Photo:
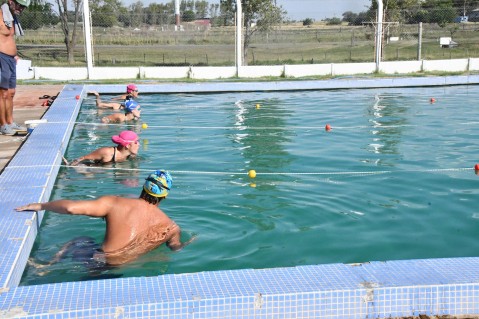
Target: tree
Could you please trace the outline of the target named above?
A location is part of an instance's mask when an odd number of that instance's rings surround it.
[[[186,22],[190,22],[195,20],[195,13],[191,10],[187,10],[183,12],[182,17],[182,21]]]
[[[430,15],[429,22],[437,23],[440,27],[444,28],[448,23],[452,23],[457,14],[456,10],[453,7],[453,0],[426,0],[422,6],[423,8],[428,9]]]
[[[221,25],[221,19],[219,16],[220,9],[220,5],[218,4],[210,4],[209,8],[209,12],[210,20],[211,24],[216,26]]]
[[[269,32],[277,25],[281,23],[286,15],[286,11],[283,10],[281,6],[277,6],[275,0],[241,0],[244,19],[243,59],[243,63],[247,66],[247,53],[254,33],[259,32]],[[237,11],[233,4],[233,0],[221,0],[220,4],[223,5],[230,10]]]
[[[204,0],[200,0],[195,2],[195,8],[196,18],[205,18],[207,17],[208,9],[208,2]]]
[[[68,10],[68,0],[55,0],[58,6],[58,10],[62,31],[64,35],[64,41],[66,46],[68,61],[69,64],[74,64],[74,51],[77,41],[77,31],[79,23],[80,9],[82,4],[82,0],[72,0],[74,9],[71,13]],[[71,27],[69,22],[73,19],[73,24]]]
[[[342,20],[340,18],[334,17],[333,18],[329,18],[325,19],[327,25],[341,25]]]
[[[234,25],[235,13],[235,7],[232,0],[220,0],[220,14],[223,21],[221,25],[226,26]]]
[[[309,26],[313,25],[314,21],[314,20],[310,18],[307,18],[303,20],[303,26]]]
[[[174,23],[174,20],[170,18],[173,16],[174,8],[169,4],[164,4],[152,3],[145,9],[147,22],[150,25],[164,25],[170,23]]]
[[[135,1],[137,2],[133,3],[129,6],[129,11],[131,19],[130,22],[129,26],[132,27],[137,28],[141,26],[145,22],[143,11],[144,13],[143,4],[141,1]]]
[[[358,14],[348,11],[344,12],[342,21],[348,22],[348,25],[362,25],[366,23],[374,22],[375,20],[375,11],[371,10],[361,12]]]
[[[52,8],[54,6],[50,3],[45,3],[42,1],[34,1],[22,14],[22,26],[26,29],[31,29],[35,30],[40,28],[46,25],[55,25],[59,22],[59,18],[54,12]]]
[[[343,17],[341,21],[348,22],[349,25],[353,25],[353,23],[357,17],[358,16],[357,14],[352,12],[353,11],[347,11],[342,14]]]
[[[90,1],[89,5],[91,14],[92,26],[111,27],[117,25],[119,21],[119,17],[121,10],[122,6],[121,1],[117,0],[88,0]]]

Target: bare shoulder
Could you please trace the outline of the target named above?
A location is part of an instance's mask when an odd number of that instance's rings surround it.
[[[106,210],[111,212],[114,211],[119,211],[130,210],[138,207],[138,203],[136,199],[131,198],[127,198],[114,195],[106,195],[98,198],[96,200],[97,207],[101,207]]]
[[[95,152],[99,154],[112,154],[114,150],[114,147],[110,146],[107,146],[99,148],[98,149],[93,152]]]
[[[113,203],[117,201],[120,197],[113,195],[105,195],[96,199],[97,202],[106,203]]]
[[[140,198],[130,198],[113,195],[104,195],[106,196],[99,197],[97,200],[104,203],[108,203],[115,206],[128,206],[132,205],[133,206],[138,207],[145,201],[138,199]]]

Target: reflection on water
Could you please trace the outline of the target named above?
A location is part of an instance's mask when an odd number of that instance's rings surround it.
[[[160,207],[180,225],[185,239],[198,233],[198,239],[180,252],[171,252],[163,246],[127,265],[93,274],[70,259],[51,266],[46,274],[27,267],[21,284],[32,284],[90,279],[103,277],[155,276],[167,273],[182,273],[229,269],[277,267],[324,263],[346,263],[376,260],[469,256],[477,255],[479,242],[474,239],[479,231],[477,177],[472,169],[479,156],[474,138],[479,135],[479,126],[472,124],[479,108],[476,102],[479,88],[474,85],[438,88],[314,91],[300,92],[199,94],[141,95],[142,121],[148,122],[148,129],[132,128],[139,134],[142,147],[136,160],[93,168],[61,168],[51,198],[89,199],[108,194],[137,197],[147,173],[155,169],[168,169],[173,175],[173,189]],[[31,258],[38,263],[49,261],[62,245],[77,236],[92,236],[98,244],[102,241],[105,224],[100,219],[46,213]],[[127,127],[97,125],[99,116],[90,100],[83,108],[66,153],[66,158],[71,159],[110,143],[111,136]],[[251,168],[258,173],[254,180],[246,175]],[[323,129],[327,122],[334,127],[329,133]],[[438,101],[433,106],[428,102],[431,95]]]
[[[287,150],[285,144],[289,143],[294,135],[293,128],[287,125],[287,121],[294,113],[284,107],[280,99],[269,99],[267,100],[240,100],[235,103],[234,121],[233,126],[238,129],[235,133],[229,135],[237,149],[239,144],[240,155],[244,158],[245,168],[255,170],[259,173],[268,173],[285,171],[293,159]],[[241,218],[251,223],[261,231],[269,231],[275,229],[275,219],[269,215],[278,211],[279,206],[286,206],[286,199],[276,195],[274,200],[269,199],[264,201],[261,207],[254,207],[262,194],[253,195],[247,192],[241,194],[244,199],[244,209],[241,213]],[[268,189],[268,194],[277,194],[277,183],[269,183],[263,179],[259,185],[250,178],[250,187],[259,187],[263,190]],[[269,203],[273,203],[271,208]]]
[[[406,104],[408,100],[399,94],[395,95],[384,95],[376,94],[374,97],[375,101],[373,105],[369,108],[367,113],[370,118],[370,121],[372,125],[371,133],[373,136],[372,141],[369,145],[369,149],[374,153],[397,155],[400,153],[399,148],[399,144],[401,143],[403,131],[407,129],[408,124],[408,115],[409,106]],[[378,158],[375,163],[377,164],[388,165],[387,162],[382,161]]]
[[[237,101],[235,104],[236,108],[233,126],[239,130],[231,135],[231,139],[240,146],[241,153],[249,167],[253,169],[257,167],[266,168],[271,172],[278,171],[282,171],[292,160],[290,155],[283,144],[290,142],[293,135],[292,129],[287,124],[287,118],[292,117],[292,112],[283,108],[280,100],[276,99],[261,101]],[[255,104],[259,104],[262,107],[257,108]]]

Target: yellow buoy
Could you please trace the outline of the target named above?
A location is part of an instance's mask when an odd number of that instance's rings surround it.
[[[260,104],[256,104],[256,109],[259,109],[260,108]]]
[[[145,123],[143,123],[142,126],[143,129],[147,129],[148,127],[149,126]]]
[[[251,170],[248,172],[248,176],[251,178],[255,178],[256,176],[256,172],[255,170]]]

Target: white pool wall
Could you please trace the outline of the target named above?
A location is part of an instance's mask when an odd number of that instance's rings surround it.
[[[379,73],[386,75],[400,75],[424,72],[472,72],[479,71],[479,58],[470,58],[466,59],[431,60],[409,61],[401,61],[381,62],[378,70],[375,62],[357,63],[338,63],[291,65],[252,66],[241,66],[238,73],[235,66],[215,67],[146,67],[142,66],[134,67],[93,67],[89,75],[87,67],[40,67],[32,66],[30,60],[22,60],[17,66],[17,76],[19,80],[58,80],[62,81],[85,80],[102,80],[143,79],[192,79],[203,80],[239,78],[253,78],[274,77],[297,78],[319,76],[332,76],[361,75]]]

